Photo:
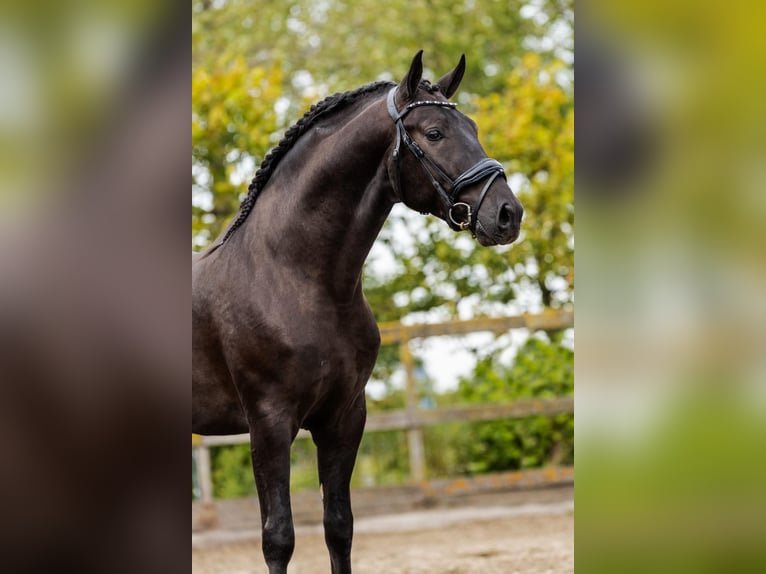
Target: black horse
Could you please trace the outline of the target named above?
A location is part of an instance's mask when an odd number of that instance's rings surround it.
[[[333,573],[349,573],[353,526],[349,483],[366,420],[365,386],[378,354],[380,339],[376,321],[363,295],[361,280],[363,263],[393,205],[400,201],[416,211],[437,215],[455,230],[469,230],[482,245],[508,244],[518,238],[523,209],[506,182],[501,164],[487,157],[478,141],[476,124],[447,101],[457,90],[465,69],[465,59],[435,84],[422,80],[422,51],[416,55],[402,83],[376,82],[350,92],[333,95],[312,107],[265,158],[234,221],[210,249],[192,258],[193,320],[193,396],[192,431],[201,434],[250,433],[253,466],[261,510],[263,551],[270,574],[285,573],[295,545],[289,490],[290,446],[300,428],[309,429],[316,444],[324,508],[324,527]]]

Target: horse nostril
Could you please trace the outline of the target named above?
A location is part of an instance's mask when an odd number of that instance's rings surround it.
[[[505,230],[509,228],[511,224],[512,214],[512,207],[507,203],[501,206],[498,212],[497,221],[498,228]]]

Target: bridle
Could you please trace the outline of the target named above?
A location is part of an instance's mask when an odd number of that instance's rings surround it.
[[[506,179],[503,167],[498,161],[490,158],[484,158],[453,180],[435,161],[428,157],[421,147],[415,142],[403,125],[403,118],[415,108],[423,106],[435,106],[454,108],[458,105],[451,102],[434,100],[414,101],[400,111],[396,108],[395,98],[397,87],[393,87],[387,95],[387,105],[388,111],[396,126],[397,133],[393,156],[396,165],[397,185],[401,197],[401,179],[399,171],[399,155],[401,141],[405,144],[420,163],[430,180],[432,185],[447,206],[448,222],[457,230],[469,230],[475,235],[478,213],[489,189],[494,180],[501,175]],[[460,193],[464,188],[485,179],[489,178],[482,190],[474,208],[464,202],[456,201]],[[466,220],[456,220],[453,210],[459,206],[464,207],[466,211]],[[445,191],[433,171],[449,186],[449,191]]]

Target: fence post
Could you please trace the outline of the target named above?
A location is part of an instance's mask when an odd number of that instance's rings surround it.
[[[409,339],[405,338],[400,345],[400,358],[405,369],[406,377],[406,411],[410,424],[417,419],[418,402],[416,384],[414,373],[414,362],[409,343]],[[407,431],[408,447],[410,467],[410,479],[415,482],[422,482],[425,478],[425,455],[423,435],[422,429],[418,426],[410,426]]]
[[[196,465],[200,495],[200,501],[205,504],[213,502],[213,489],[209,448],[201,443],[194,446],[195,451]]]

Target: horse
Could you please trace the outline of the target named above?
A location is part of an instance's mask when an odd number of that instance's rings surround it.
[[[315,442],[323,505],[323,526],[333,574],[351,573],[353,518],[350,500],[350,479],[366,421],[365,386],[376,360],[380,344],[379,328],[362,291],[362,268],[368,254],[394,204],[400,201],[413,210],[440,218],[455,231],[468,231],[484,246],[507,244],[518,239],[523,208],[507,183],[502,164],[488,157],[479,142],[477,125],[450,102],[465,73],[465,57],[435,84],[423,79],[422,50],[417,53],[401,83],[381,81],[330,96],[311,107],[264,158],[233,221],[209,249],[192,257],[193,376],[192,432],[204,435],[249,433],[253,468],[261,513],[262,551],[270,574],[285,573],[295,545],[289,486],[291,444],[300,428],[307,429]]]

